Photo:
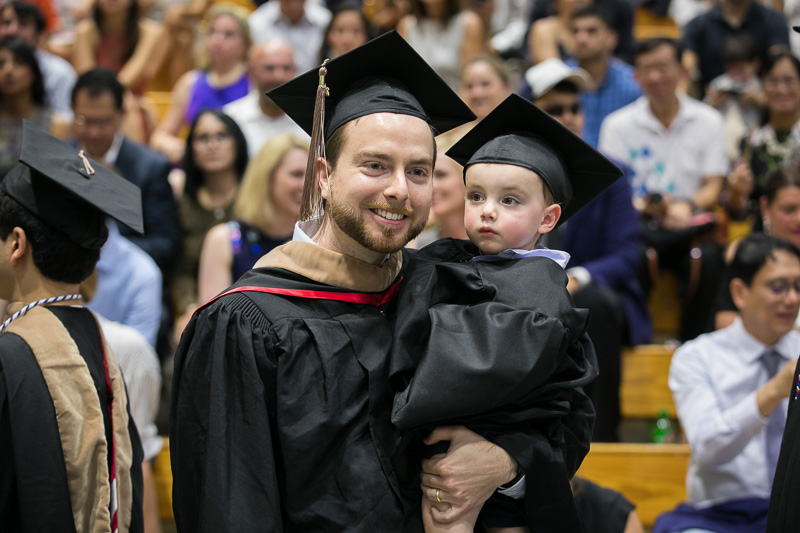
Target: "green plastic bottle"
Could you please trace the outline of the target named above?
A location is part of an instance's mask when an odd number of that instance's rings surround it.
[[[675,429],[669,417],[666,409],[662,409],[659,413],[658,417],[653,426],[651,433],[651,441],[656,444],[671,443],[675,443]]]

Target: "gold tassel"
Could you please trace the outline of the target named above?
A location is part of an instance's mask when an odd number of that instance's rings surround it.
[[[315,102],[312,132],[303,192],[300,217],[301,221],[322,217],[324,201],[317,184],[315,170],[318,158],[325,158],[324,133],[325,105],[325,97],[329,95],[329,90],[325,82],[327,71],[326,66],[329,60],[325,59],[319,71],[319,85],[317,89]]]

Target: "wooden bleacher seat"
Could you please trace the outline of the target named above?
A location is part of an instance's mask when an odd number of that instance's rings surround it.
[[[159,123],[163,120],[169,108],[171,101],[171,91],[145,91],[145,97],[154,105],[157,112],[157,118]]]
[[[617,490],[636,505],[637,513],[646,527],[652,527],[658,515],[673,508],[686,499],[685,480],[691,451],[687,444],[643,444],[621,443],[593,443],[590,451],[577,474],[603,486]]]
[[[659,16],[652,13],[646,8],[639,6],[635,11],[633,32],[635,40],[640,41],[656,37],[667,37],[673,39],[681,39],[680,30],[672,18],[665,16]]]
[[[677,276],[669,270],[662,270],[659,274],[649,294],[648,305],[653,325],[655,341],[677,338],[680,324],[681,310],[681,304],[677,288]]]
[[[154,476],[158,498],[159,514],[162,521],[174,522],[174,518],[172,502],[172,477],[170,457],[169,442],[168,437],[163,437],[164,444],[155,461],[154,466]]]
[[[669,366],[675,347],[664,345],[643,345],[624,350],[622,356],[622,372],[620,390],[620,406],[622,418],[649,419],[656,419],[661,410],[666,410],[670,418],[677,418],[676,410],[668,383]]]

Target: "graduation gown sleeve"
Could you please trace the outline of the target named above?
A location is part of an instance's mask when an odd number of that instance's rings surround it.
[[[174,484],[173,505],[177,527],[180,531],[205,532],[234,531],[283,531],[273,444],[272,413],[268,412],[266,397],[273,393],[266,385],[275,379],[268,322],[245,296],[234,295],[213,303],[199,312],[189,324],[176,353],[173,389],[171,405],[170,444]]]

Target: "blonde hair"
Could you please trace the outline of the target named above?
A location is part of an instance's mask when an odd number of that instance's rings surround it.
[[[220,2],[212,5],[207,14],[202,24],[201,31],[204,37],[201,41],[204,43],[211,26],[218,17],[226,15],[232,17],[237,23],[240,33],[245,45],[245,51],[241,61],[245,61],[253,43],[248,22],[248,11],[243,6],[228,2]],[[196,61],[197,65],[203,70],[208,70],[210,61],[204,44],[198,49],[196,49],[197,54]]]
[[[309,148],[308,142],[288,134],[279,134],[272,137],[249,163],[245,172],[233,209],[234,218],[241,220],[249,225],[266,231],[272,226],[274,219],[274,207],[273,191],[275,174],[288,153],[293,149],[298,148],[307,152]]]

